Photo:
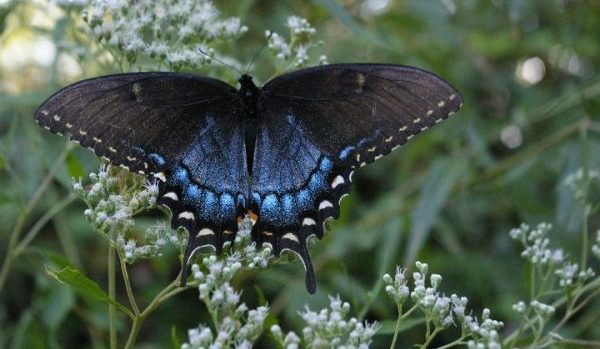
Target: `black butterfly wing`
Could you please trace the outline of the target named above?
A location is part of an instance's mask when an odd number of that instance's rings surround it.
[[[259,126],[254,159],[252,192],[250,208],[258,214],[256,239],[274,244],[276,253],[287,248],[299,254],[303,260],[307,270],[307,287],[314,289],[314,282],[306,245],[306,238],[313,234],[320,238],[323,233],[323,224],[329,217],[339,217],[339,201],[350,189],[351,177],[354,169],[374,161],[403,144],[413,136],[456,112],[462,104],[462,97],[449,83],[433,74],[416,68],[394,65],[368,64],[337,64],[304,69],[280,76],[268,82],[263,88],[258,103]]]
[[[189,234],[185,265],[197,247],[210,244],[220,250],[225,241],[232,240],[237,230],[237,218],[245,214],[248,188],[245,145],[240,121],[243,116],[242,104],[234,88],[220,81],[186,74],[164,73],[157,72],[114,75],[85,80],[67,87],[45,101],[36,112],[36,121],[52,132],[70,135],[72,139],[114,163],[138,172],[147,173],[159,179],[159,202],[172,210],[172,225],[185,227]]]

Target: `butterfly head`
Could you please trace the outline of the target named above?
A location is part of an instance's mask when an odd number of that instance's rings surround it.
[[[246,74],[244,74],[239,78],[238,82],[240,83],[240,91],[245,90],[252,90],[257,89],[256,85],[254,84],[253,79],[250,75]]]
[[[247,115],[251,118],[255,116],[256,102],[260,93],[259,88],[255,85],[251,76],[247,74],[243,74],[238,81],[240,84],[240,88],[238,92]]]

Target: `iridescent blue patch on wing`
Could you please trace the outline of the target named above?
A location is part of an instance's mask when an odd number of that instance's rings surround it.
[[[333,168],[333,162],[327,158],[325,157],[324,157],[321,162],[319,166],[320,171],[325,175],[327,175],[329,171]]]
[[[319,171],[313,174],[308,183],[308,189],[313,193],[314,193],[318,192],[321,188],[325,187],[325,174]]]
[[[256,193],[258,192],[253,192],[252,194],[251,201],[253,205],[259,206],[261,202],[261,199],[260,194]]]
[[[176,184],[178,184],[181,186],[186,186],[189,182],[189,176],[186,170],[180,167],[177,167],[174,172],[173,175],[173,179],[175,180]]]
[[[203,199],[199,208],[203,217],[214,217],[217,213],[218,204],[217,203],[217,198],[215,194],[209,190],[205,190]]]
[[[283,207],[282,211],[284,220],[289,221],[294,219],[294,199],[292,195],[290,194],[284,194],[281,199],[281,203]]]
[[[369,143],[370,142],[370,138],[364,138],[362,139],[358,142],[357,147],[360,148]]]
[[[219,206],[219,215],[224,219],[235,217],[235,202],[233,196],[227,193],[223,193],[220,197]]]
[[[347,147],[343,149],[340,153],[339,157],[341,160],[345,160],[351,153],[355,148],[354,146],[347,146]]]
[[[315,200],[323,193],[330,189],[327,180],[333,169],[334,163],[328,158],[323,156],[318,163],[316,170],[311,173],[304,186],[297,190],[288,192],[278,195],[271,193],[267,195],[262,200],[258,192],[252,192],[252,200],[259,208],[259,214],[260,218],[263,222],[277,226],[292,226],[299,223],[302,216],[307,212],[316,210],[318,204]]]
[[[306,209],[312,204],[312,197],[311,192],[307,189],[301,189],[296,195],[297,199],[297,203],[299,207],[299,208]]]
[[[189,184],[188,186],[184,188],[184,196],[183,194],[184,202],[187,204],[196,206],[200,203],[202,191],[201,190],[196,184]]]
[[[239,193],[237,197],[237,205],[240,207],[246,207],[246,199],[244,195],[240,193]]]
[[[158,167],[162,167],[166,165],[166,161],[165,161],[164,157],[163,157],[157,153],[151,153],[149,156],[150,160]]]
[[[278,220],[279,216],[279,209],[280,209],[278,200],[276,194],[271,194],[266,196],[262,202],[260,209],[260,213],[259,216],[266,221],[270,223],[274,223]]]

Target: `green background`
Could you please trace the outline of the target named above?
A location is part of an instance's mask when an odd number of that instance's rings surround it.
[[[330,62],[381,62],[413,65],[432,71],[450,81],[464,96],[464,107],[458,114],[414,139],[394,153],[356,173],[351,195],[343,201],[341,218],[331,224],[330,232],[311,248],[319,287],[315,297],[305,292],[302,266],[297,262],[277,265],[267,271],[240,274],[234,285],[244,290],[243,300],[256,306],[262,293],[285,330],[302,326],[297,312],[307,303],[313,310],[327,305],[327,294],[339,294],[358,313],[368,301],[366,319],[384,324],[373,347],[388,347],[396,317],[394,305],[378,287],[384,272],[392,273],[396,265],[411,266],[416,259],[429,263],[432,271],[443,275],[442,292],[467,296],[478,315],[483,307],[491,308],[493,318],[503,320],[507,331],[517,318],[510,306],[527,296],[527,276],[518,246],[508,237],[508,231],[522,222],[534,225],[540,222],[553,222],[552,241],[577,259],[583,211],[563,184],[564,177],[584,166],[600,170],[600,123],[600,2],[559,0],[513,1],[494,0],[390,1],[380,13],[369,12],[362,1],[315,0],[311,2],[287,1],[214,2],[225,15],[238,16],[250,31],[222,50],[246,63],[263,47],[266,28],[286,34],[285,21],[290,14],[305,17],[314,25]],[[10,243],[11,232],[21,224],[20,240],[34,228],[40,231],[13,262],[0,296],[0,348],[99,348],[107,346],[106,305],[79,297],[47,275],[43,266],[70,262],[105,288],[107,245],[83,219],[84,204],[76,200],[42,224],[35,223],[69,195],[71,179],[97,169],[97,161],[91,152],[77,148],[68,157],[38,201],[34,193],[64,148],[66,140],[37,127],[33,121],[34,108],[59,88],[83,78],[116,72],[114,68],[101,64],[100,51],[75,13],[68,16],[64,10],[45,2],[0,2],[0,258],[16,247]],[[140,348],[169,347],[173,328],[180,341],[186,341],[186,330],[209,320],[193,288],[167,302],[143,324],[138,342]],[[129,272],[142,305],[176,276],[180,267],[176,249],[171,247],[159,258],[135,264]],[[600,304],[598,299],[564,327],[564,336],[600,340]],[[57,52],[46,62],[14,57],[41,38]],[[262,82],[275,73],[271,57],[264,53],[257,58],[253,74]],[[407,349],[422,341],[422,329],[415,327],[400,333],[400,345]],[[79,70],[64,72],[59,56],[64,53],[77,63]],[[540,61],[544,69],[539,81],[531,82],[531,67],[540,69]],[[209,66],[196,73],[217,76],[217,69]],[[436,339],[437,346],[452,338],[452,331]],[[591,230],[598,229],[598,216],[591,217]],[[125,333],[129,325],[124,317],[118,327]],[[144,218],[152,224],[159,213]],[[37,204],[28,211],[32,197]],[[119,297],[126,297],[119,284]],[[265,337],[261,345],[271,345]]]

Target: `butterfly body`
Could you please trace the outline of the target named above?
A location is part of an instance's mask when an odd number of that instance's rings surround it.
[[[36,113],[36,120],[51,132],[65,134],[113,162],[157,179],[159,183],[158,203],[171,208],[173,227],[185,227],[189,235],[182,276],[184,283],[186,267],[193,253],[202,246],[213,246],[218,251],[235,237],[239,222],[248,216],[254,223],[252,237],[258,244],[269,243],[276,255],[287,249],[297,253],[305,265],[308,291],[315,292],[315,283],[307,245],[309,236],[323,237],[324,222],[339,215],[339,202],[349,191],[353,172],[358,168],[376,160],[400,146],[413,136],[447,117],[459,109],[463,99],[452,86],[437,76],[416,68],[393,65],[367,64],[337,64],[304,69],[277,77],[258,88],[247,74],[241,77],[239,90],[217,80],[188,74],[170,73],[136,73],[107,76],[78,82],[60,91],[43,103]]]

